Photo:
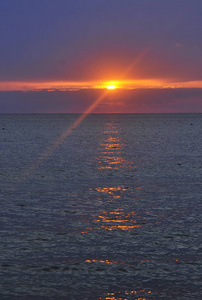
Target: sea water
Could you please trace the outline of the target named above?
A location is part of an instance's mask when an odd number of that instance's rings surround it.
[[[1,231],[0,254],[0,299],[91,299],[125,300],[134,299],[201,299],[201,225],[200,221],[202,192],[201,185],[202,114],[90,114],[68,135],[64,138],[64,134],[80,115],[74,114],[53,114],[49,115],[0,115],[1,148],[0,191],[0,227]]]

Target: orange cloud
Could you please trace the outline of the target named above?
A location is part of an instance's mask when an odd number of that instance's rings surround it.
[[[103,89],[108,87],[106,86],[113,85],[117,88],[123,89],[152,88],[183,88],[202,88],[202,81],[173,82],[173,81],[161,79],[142,79],[140,80],[124,80],[102,81],[94,81],[84,82],[80,81],[76,82],[67,81],[33,82],[25,82],[21,81],[21,82],[16,81],[0,82],[0,91],[27,91],[42,90],[46,90],[50,91],[57,90],[63,91],[68,90],[91,89]]]

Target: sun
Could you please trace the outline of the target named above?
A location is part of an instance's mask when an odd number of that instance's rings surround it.
[[[112,85],[107,85],[106,88],[110,90],[113,90],[117,88],[115,85],[111,84]]]

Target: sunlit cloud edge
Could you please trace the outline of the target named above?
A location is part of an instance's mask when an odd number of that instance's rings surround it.
[[[202,81],[176,81],[157,79],[143,79],[139,80],[121,80],[101,81],[103,82],[96,81],[86,82],[64,81],[60,81],[38,82],[14,81],[0,82],[0,91],[43,91],[41,90],[50,91],[75,91],[83,89],[108,89],[109,86],[114,86],[114,89],[137,89],[141,88],[146,89],[155,89],[178,88],[202,88]]]

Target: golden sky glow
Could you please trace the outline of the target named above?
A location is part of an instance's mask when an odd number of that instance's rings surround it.
[[[57,89],[62,91],[65,90],[91,89],[122,89],[151,88],[194,88],[202,88],[202,81],[190,81],[184,82],[168,80],[160,79],[142,79],[140,80],[120,80],[108,81],[104,82],[98,81],[80,82],[82,81],[75,82],[71,81],[68,82],[66,81],[33,82],[25,82],[21,81],[13,82],[12,81],[6,82],[0,82],[0,91],[20,91],[43,90],[47,90],[51,91]]]

